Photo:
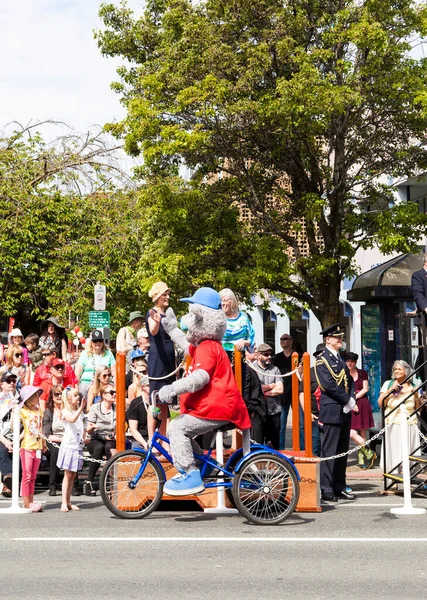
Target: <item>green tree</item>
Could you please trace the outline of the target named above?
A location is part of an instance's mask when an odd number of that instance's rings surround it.
[[[137,299],[138,290],[130,290],[127,284],[129,271],[139,260],[137,241],[138,237],[134,230],[135,193],[115,191],[113,181],[122,173],[113,158],[117,146],[108,145],[100,129],[81,137],[69,132],[47,144],[40,134],[44,124],[39,123],[14,132],[0,139],[0,216],[2,225],[0,231],[0,316],[18,316],[19,320],[42,318],[48,314],[56,314],[67,320],[69,310],[85,319],[93,303],[93,286],[99,280],[108,285],[109,305],[114,306],[113,317],[118,322],[122,322],[124,316]]]
[[[274,252],[281,253],[279,273],[275,260],[267,270],[264,286],[306,303],[324,325],[337,320],[339,312],[338,296],[342,277],[353,273],[356,249],[377,245],[382,251],[410,251],[426,229],[426,220],[415,203],[395,204],[388,179],[417,175],[426,169],[427,157],[424,141],[427,124],[426,60],[416,58],[413,49],[426,31],[427,4],[408,0],[251,0],[201,0],[149,0],[143,14],[136,18],[124,1],[120,6],[105,3],[99,12],[106,28],[96,34],[102,54],[126,59],[126,65],[117,70],[121,81],[112,85],[121,96],[128,115],[122,122],[108,125],[107,129],[123,140],[130,155],[143,154],[144,164],[138,174],[149,182],[177,174],[182,163],[193,170],[193,185],[208,198],[215,198],[227,207],[234,202],[251,210],[256,255],[259,241],[269,235]],[[248,277],[245,263],[239,263],[245,274],[239,285],[249,293],[262,283],[262,276]],[[309,255],[302,253],[296,237],[304,218]],[[211,247],[213,257],[217,251],[218,239]],[[205,281],[202,272],[192,283]],[[229,239],[230,256],[236,245]],[[181,246],[183,255],[193,248]]]

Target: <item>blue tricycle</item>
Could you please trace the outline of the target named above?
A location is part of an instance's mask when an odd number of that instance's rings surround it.
[[[292,460],[286,456],[265,445],[251,444],[250,451],[245,457],[241,448],[235,451],[229,458],[225,465],[219,465],[211,456],[213,448],[203,455],[194,454],[202,476],[206,489],[224,487],[229,500],[248,521],[260,525],[279,524],[291,516],[298,502],[300,476]],[[153,410],[155,416],[156,428],[147,450],[143,449],[126,450],[111,457],[104,467],[100,479],[100,492],[105,505],[115,516],[126,519],[135,519],[147,517],[158,507],[163,495],[163,487],[166,480],[165,471],[162,464],[154,453],[161,455],[172,465],[172,456],[162,447],[161,442],[169,443],[168,439],[159,433],[160,421],[154,405]],[[228,423],[227,429],[231,429],[232,425]]]

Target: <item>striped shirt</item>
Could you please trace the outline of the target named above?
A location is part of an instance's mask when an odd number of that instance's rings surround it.
[[[227,318],[227,326],[225,334],[222,341],[223,348],[227,351],[234,351],[235,344],[240,340],[249,340],[250,344],[249,351],[253,352],[255,341],[255,332],[247,315],[240,311],[239,314],[236,318]]]

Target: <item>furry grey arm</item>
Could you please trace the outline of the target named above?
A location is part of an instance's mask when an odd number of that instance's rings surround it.
[[[194,392],[203,388],[210,382],[210,376],[204,369],[197,369],[188,376],[176,381],[172,385],[163,386],[159,391],[159,399],[163,402],[170,403],[173,398],[174,397],[183,393]]]
[[[190,345],[185,336],[185,334],[178,326],[176,317],[172,308],[170,306],[166,311],[166,316],[163,318],[162,323],[164,329],[171,339],[176,346],[180,349],[187,355],[189,352],[189,347]]]

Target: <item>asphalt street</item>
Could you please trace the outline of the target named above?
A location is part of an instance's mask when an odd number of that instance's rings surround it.
[[[280,526],[264,527],[251,525],[239,515],[225,516],[185,510],[176,511],[160,510],[146,519],[134,521],[117,519],[105,509],[100,498],[74,498],[81,512],[59,513],[60,500],[40,493],[37,499],[45,502],[43,513],[26,515],[0,515],[1,538],[0,542],[2,597],[11,600],[25,597],[34,600],[92,598],[131,600],[135,598],[214,599],[227,597],[240,600],[283,598],[303,599],[396,598],[414,599],[423,597],[425,592],[427,540],[427,516],[394,516],[389,509],[403,504],[402,496],[379,496],[376,484],[358,483],[354,488],[359,500],[325,507],[322,513],[298,513]],[[427,507],[427,498],[416,498],[413,506]],[[0,505],[5,508],[9,502],[1,500]]]

